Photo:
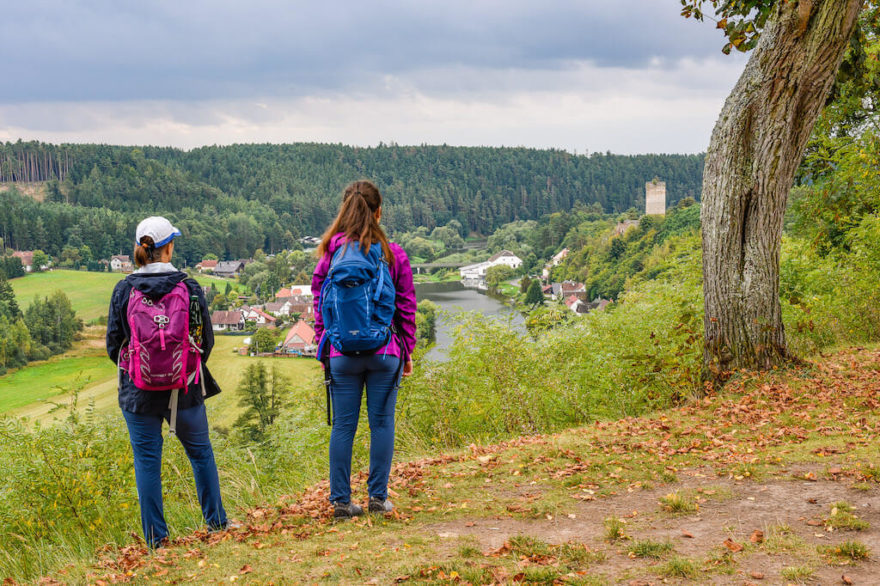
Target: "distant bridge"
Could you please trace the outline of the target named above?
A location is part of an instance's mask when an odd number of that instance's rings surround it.
[[[410,265],[418,274],[423,269],[427,271],[434,269],[457,269],[472,263],[419,263]]]

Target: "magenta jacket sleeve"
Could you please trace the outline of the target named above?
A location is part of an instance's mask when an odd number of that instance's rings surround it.
[[[394,317],[394,321],[402,348],[402,359],[408,360],[411,356],[416,344],[416,324],[415,319],[417,304],[411,266],[405,251],[397,244],[391,243],[390,246],[394,256],[394,261],[391,273],[396,288],[396,311]]]
[[[319,261],[313,274],[311,289],[313,297],[313,303],[315,323],[315,335],[316,343],[319,343],[324,331],[323,319],[320,310],[320,298],[322,286],[328,272],[332,256],[328,251]]]

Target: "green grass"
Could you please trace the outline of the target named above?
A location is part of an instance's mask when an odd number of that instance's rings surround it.
[[[0,413],[18,409],[34,403],[43,401],[54,396],[76,384],[82,384],[87,388],[115,377],[116,370],[113,364],[104,356],[67,357],[63,356],[20,369],[13,373],[0,377]]]
[[[605,518],[604,524],[605,530],[605,540],[609,542],[615,542],[621,540],[626,539],[626,535],[624,530],[626,522],[621,519],[613,517]]]
[[[674,545],[670,542],[661,542],[650,540],[638,540],[629,547],[629,552],[636,557],[645,558],[651,558],[658,559],[662,557],[666,554],[674,550]]]
[[[0,378],[0,413],[12,411],[17,415],[48,423],[59,416],[52,412],[52,406],[44,401],[49,398],[58,396],[60,392],[71,390],[78,380],[84,383],[80,391],[80,401],[94,401],[97,412],[118,410],[116,399],[116,369],[103,352],[103,346],[92,340],[91,346],[85,349],[85,342],[80,342],[72,351],[44,362],[35,363]],[[320,371],[320,366],[316,360],[297,358],[254,358],[237,355],[233,350],[243,344],[244,336],[217,336],[212,354],[207,365],[223,392],[208,402],[212,425],[231,426],[240,412],[236,390],[241,375],[247,366],[256,362],[264,362],[269,368],[275,366],[292,381],[295,393],[312,384]]]
[[[820,546],[818,549],[819,553],[827,555],[839,561],[847,562],[852,561],[859,561],[869,558],[870,551],[865,544],[858,541],[848,540],[837,546]]]
[[[33,273],[10,281],[22,311],[33,301],[35,296],[44,297],[57,290],[61,290],[66,294],[78,316],[86,322],[106,315],[112,291],[117,282],[126,275],[119,273],[105,273],[64,270],[54,270],[49,272]]]
[[[802,565],[800,566],[794,566],[786,567],[781,570],[781,575],[784,579],[802,583],[812,578],[814,572],[813,568],[808,565]]]
[[[54,270],[49,272],[33,273],[10,281],[18,301],[23,310],[32,302],[35,296],[46,296],[59,288],[68,296],[77,315],[86,322],[106,315],[112,291],[118,281],[127,276],[122,273],[106,273],[64,270]],[[204,287],[213,285],[223,292],[227,283],[231,283],[234,290],[243,290],[242,286],[236,282],[205,275],[198,275],[194,278]]]
[[[689,513],[695,512],[699,509],[699,505],[695,501],[692,495],[684,492],[673,492],[664,496],[659,499],[663,509],[674,514]]]
[[[853,514],[853,507],[845,501],[841,501],[831,505],[831,515],[826,521],[826,526],[838,530],[845,530],[860,531],[868,529],[871,525],[867,522],[857,517]]]
[[[663,576],[669,578],[687,578],[694,579],[699,576],[699,570],[697,564],[688,558],[676,557],[671,559],[663,565],[658,567],[658,572]]]

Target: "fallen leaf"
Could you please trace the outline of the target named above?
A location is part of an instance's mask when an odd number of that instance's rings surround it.
[[[764,535],[762,531],[756,529],[750,537],[750,542],[758,544],[763,543],[764,539]]]
[[[822,526],[824,523],[824,521],[820,519],[811,519],[806,521],[806,524],[810,526]]]
[[[251,573],[253,570],[251,566],[246,564],[239,570],[239,574],[243,575],[246,574]]]
[[[724,541],[723,545],[731,551],[735,553],[743,550],[743,545],[735,542],[732,539],[728,538]]]
[[[750,573],[750,577],[757,580],[762,580],[766,577],[763,573],[755,571],[754,571]]]
[[[850,585],[854,584],[853,580],[846,575],[842,575],[841,577],[841,581],[845,584]]]
[[[681,533],[682,537],[687,538],[694,538],[694,535],[691,533],[685,530],[682,530]]]

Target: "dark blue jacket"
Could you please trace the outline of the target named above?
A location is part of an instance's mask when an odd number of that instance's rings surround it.
[[[178,282],[183,281],[192,294],[197,295],[201,310],[203,327],[202,345],[203,353],[203,372],[206,396],[213,396],[221,391],[205,364],[215,343],[207,303],[201,287],[195,280],[188,278],[184,272],[173,272],[146,274],[131,274],[117,284],[112,294],[107,323],[106,344],[108,355],[113,362],[118,364],[118,357],[121,348],[130,337],[130,329],[126,317],[127,307],[131,290],[134,287],[152,299],[158,299],[170,292]],[[135,386],[126,372],[122,371],[119,375],[119,404],[122,410],[135,413],[161,414],[168,409],[171,391],[143,391]],[[200,405],[204,400],[200,384],[191,384],[185,393],[179,393],[178,408],[182,410]]]

